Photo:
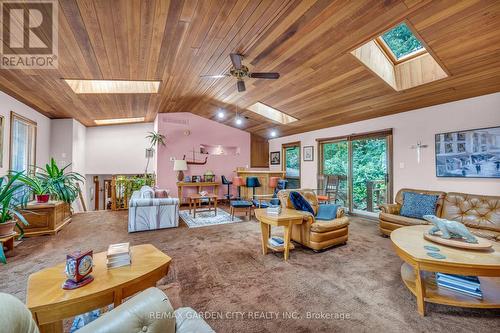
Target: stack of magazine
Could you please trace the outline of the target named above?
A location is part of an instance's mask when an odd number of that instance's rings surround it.
[[[127,241],[127,243],[121,243],[113,244],[109,245],[107,253],[107,269],[130,265],[131,261],[130,245]]]
[[[278,248],[280,248],[284,246],[284,242],[283,238],[275,236],[274,236],[270,238],[269,237],[268,243],[271,247]]]
[[[454,291],[481,299],[483,298],[482,292],[480,287],[480,283],[479,279],[475,276],[469,276],[450,274],[436,273],[436,281],[439,287],[447,288]]]
[[[271,205],[267,208],[266,213],[269,215],[279,215],[281,212],[281,206],[279,205]]]

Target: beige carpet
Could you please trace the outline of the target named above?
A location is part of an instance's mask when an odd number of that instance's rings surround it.
[[[263,256],[260,252],[260,229],[256,221],[191,229],[185,227],[132,234],[127,234],[127,212],[99,212],[75,215],[72,222],[57,235],[27,239],[16,247],[14,256],[8,257],[8,265],[0,266],[0,291],[13,294],[24,301],[28,274],[63,261],[66,253],[77,249],[92,248],[95,252],[104,251],[109,243],[129,241],[133,244],[152,243],[174,259],[168,275],[158,285],[166,291],[175,306],[190,306],[200,312],[222,317],[207,320],[217,332],[343,332],[347,331],[402,332],[491,332],[499,323],[500,311],[457,308],[431,304],[427,305],[428,316],[422,318],[417,313],[415,299],[402,283],[399,273],[401,262],[392,250],[390,240],[379,236],[376,222],[353,217],[348,244],[318,254],[297,246],[286,263],[279,254]],[[329,319],[306,319],[308,312],[322,313],[334,317]],[[293,319],[283,319],[287,314]]]

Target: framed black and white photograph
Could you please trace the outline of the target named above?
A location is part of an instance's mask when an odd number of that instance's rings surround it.
[[[278,151],[274,151],[276,152],[270,152],[270,164],[273,165],[280,165],[280,152]]]
[[[303,160],[306,161],[314,161],[314,147],[312,146],[304,146],[303,149]]]
[[[493,127],[489,128],[477,129],[435,134],[436,176],[441,177],[489,178],[500,178],[500,127]]]

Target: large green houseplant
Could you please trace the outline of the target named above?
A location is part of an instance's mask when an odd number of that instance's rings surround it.
[[[23,174],[19,178],[19,180],[29,187],[32,192],[35,196],[37,202],[42,203],[49,201],[50,192],[49,185],[46,180],[41,178],[36,175],[32,176],[27,175]]]
[[[18,180],[24,175],[21,171],[16,173],[12,173],[0,179],[0,235],[5,235],[12,234],[15,226],[17,226],[22,236],[24,233],[23,228],[21,224],[28,225],[28,223],[20,212],[20,210],[27,204],[27,197],[24,192],[24,184]],[[0,246],[0,262],[6,263],[5,255],[2,246]]]
[[[55,199],[61,200],[71,204],[78,196],[79,192],[79,183],[83,183],[86,179],[82,175],[76,172],[66,171],[67,168],[71,166],[71,163],[61,168],[58,167],[57,164],[52,157],[50,163],[46,164],[45,168],[37,167],[35,177],[39,179],[42,184],[46,184],[49,194]]]
[[[165,135],[152,131],[153,132],[148,132],[148,134],[145,138],[149,139],[150,147],[146,149],[146,154],[147,162],[145,170],[145,175],[147,175],[148,168],[150,161],[150,160],[153,155],[155,146],[160,145],[165,146],[166,144],[165,139],[166,141],[166,139]]]

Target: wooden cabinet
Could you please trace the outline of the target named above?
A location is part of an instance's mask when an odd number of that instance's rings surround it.
[[[53,235],[57,233],[62,227],[71,221],[71,212],[69,204],[61,201],[51,201],[47,203],[42,203],[30,202],[23,213],[23,215],[29,223],[29,225],[24,227],[25,237],[35,236],[48,234]]]
[[[255,168],[260,167],[269,168],[269,145],[267,139],[261,137],[251,133],[251,167]]]

